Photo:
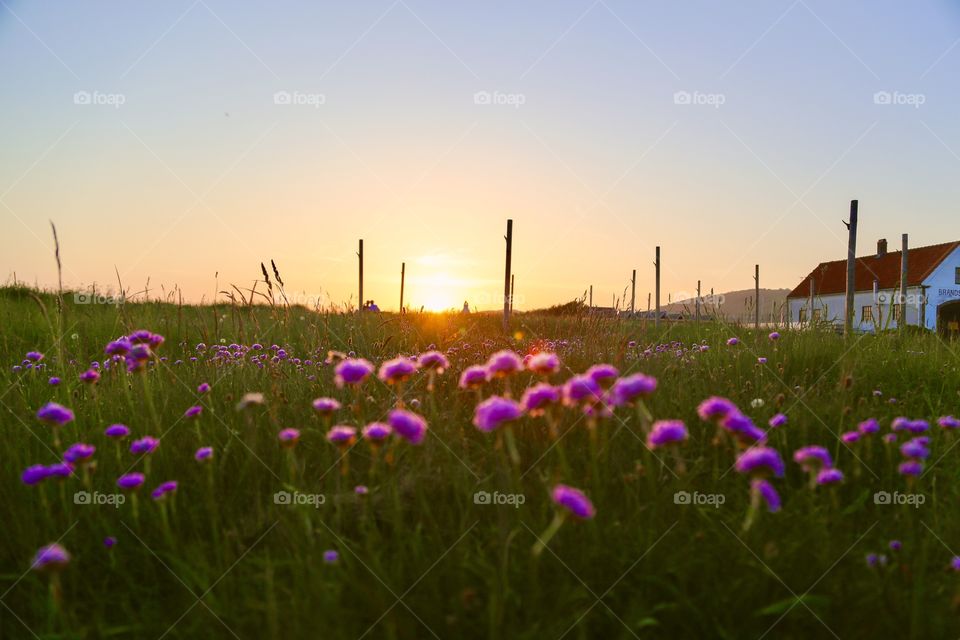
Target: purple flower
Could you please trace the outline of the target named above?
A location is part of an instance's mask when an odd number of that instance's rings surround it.
[[[613,404],[617,406],[622,406],[631,405],[641,398],[652,394],[657,389],[657,382],[656,378],[639,373],[636,373],[616,380],[611,389],[610,394]]]
[[[823,468],[828,468],[832,466],[832,459],[827,449],[821,446],[812,445],[803,447],[795,451],[793,457],[794,461],[801,465],[805,471],[811,472]]]
[[[897,433],[888,433],[884,434],[882,438],[885,443],[890,444],[897,442]]]
[[[100,373],[94,369],[89,369],[79,374],[79,379],[83,382],[91,384],[94,384],[98,382],[100,378]]]
[[[61,383],[61,379],[58,377],[54,376],[49,378],[48,383],[51,386],[57,386]]]
[[[185,411],[184,416],[185,418],[189,419],[198,417],[202,412],[202,406],[198,405],[195,405],[190,407]]]
[[[76,463],[84,461],[92,457],[97,448],[93,445],[82,443],[75,443],[66,449],[63,456],[65,461],[76,464]]]
[[[38,362],[44,358],[43,354],[37,351],[31,351],[26,353],[26,359],[32,362]]]
[[[49,402],[38,410],[36,415],[38,419],[53,426],[61,427],[74,420],[75,416],[71,410],[55,402]]]
[[[117,539],[113,536],[108,536],[103,539],[103,544],[105,548],[110,549],[114,547],[117,543]]]
[[[960,572],[960,556],[954,556],[950,562],[950,569],[956,572]]]
[[[900,450],[901,454],[905,457],[917,460],[921,460],[929,457],[930,452],[925,441],[919,438],[915,438],[901,445]]]
[[[323,552],[323,559],[324,563],[329,564],[336,564],[339,560],[339,553],[335,550],[327,550]]]
[[[425,436],[428,427],[424,418],[412,412],[401,409],[395,409],[390,411],[388,418],[389,423],[395,433],[405,439],[412,444],[417,445],[421,444]]]
[[[893,419],[891,423],[891,430],[897,432],[908,429],[907,427],[910,421],[907,417],[900,416]]]
[[[392,427],[388,424],[380,422],[374,422],[365,426],[362,430],[362,435],[364,439],[373,442],[381,442],[391,435],[393,431]]]
[[[364,485],[357,485],[354,489],[355,494],[360,495],[366,495],[370,492],[369,491],[368,487]]]
[[[278,434],[278,438],[280,441],[282,446],[287,447],[292,447],[296,444],[300,437],[300,431],[294,428],[284,428]]]
[[[399,357],[394,359],[385,361],[380,367],[378,374],[379,378],[388,384],[395,384],[403,382],[409,379],[417,371],[417,363],[410,359],[405,357]]]
[[[788,420],[787,415],[780,413],[778,413],[769,419],[768,424],[771,428],[778,428],[786,424]]]
[[[752,475],[772,475],[778,477],[784,476],[784,464],[778,452],[770,447],[757,446],[744,451],[737,459],[735,465],[736,470],[740,473]]]
[[[847,444],[851,444],[856,442],[860,439],[862,434],[858,431],[850,431],[843,433],[840,437],[841,441]]]
[[[418,358],[418,362],[421,368],[428,370],[432,370],[440,374],[450,367],[449,362],[445,355],[438,351],[432,350],[421,354]]]
[[[833,468],[827,468],[821,470],[817,475],[816,480],[817,484],[822,485],[838,484],[844,480],[844,474],[839,469]]]
[[[920,419],[916,420],[909,420],[905,425],[905,429],[909,432],[915,434],[926,432],[929,428],[929,423],[925,420]]]
[[[523,367],[523,361],[516,353],[510,350],[502,350],[491,355],[486,365],[487,372],[490,378],[501,378],[520,371]]]
[[[901,475],[908,476],[912,476],[916,477],[921,475],[923,471],[923,463],[915,460],[911,460],[901,463],[898,467],[898,471]]]
[[[960,428],[960,419],[956,418],[951,415],[940,417],[937,421],[937,425],[944,429],[956,429]]]
[[[151,436],[145,436],[132,442],[130,448],[130,452],[136,455],[142,455],[149,454],[156,450],[160,443],[159,440]]]
[[[32,562],[31,569],[39,571],[58,571],[64,568],[69,564],[71,557],[65,548],[57,543],[53,543],[39,549],[36,553]]]
[[[868,567],[875,568],[879,563],[879,556],[875,553],[868,553],[865,557],[865,561]]]
[[[521,402],[522,409],[531,415],[541,415],[549,405],[557,404],[560,400],[560,390],[549,383],[540,383],[526,389],[522,397]]]
[[[204,394],[208,393],[211,389],[211,385],[206,382],[202,382],[197,388],[197,394]]]
[[[729,346],[735,346],[739,344],[739,339],[736,337],[730,337],[725,343]]]
[[[595,515],[595,509],[593,505],[583,492],[575,488],[561,484],[557,484],[552,491],[552,499],[555,504],[564,508],[575,517],[581,519],[592,519]]]
[[[647,439],[648,448],[655,449],[663,446],[681,443],[688,439],[688,433],[686,427],[682,421],[678,420],[660,420],[653,424],[649,435]]]
[[[107,344],[104,351],[108,355],[114,355],[123,356],[130,352],[132,346],[131,342],[123,338],[113,341]]]
[[[130,434],[130,429],[126,425],[120,424],[112,424],[103,432],[107,437],[119,439],[126,437]]]
[[[780,339],[779,338],[781,337],[779,333],[775,331],[769,334],[768,337],[771,341],[775,341]]]
[[[521,405],[510,399],[497,396],[493,396],[476,406],[473,421],[474,426],[483,431],[490,432],[499,428],[508,422],[514,421],[523,415]]]
[[[609,386],[619,375],[619,370],[612,365],[600,363],[592,366],[584,373],[595,381],[595,382],[604,387]]]
[[[734,403],[728,399],[721,397],[713,396],[701,402],[697,409],[698,414],[702,420],[707,421],[715,419],[721,419],[732,413],[739,413],[738,409]]]
[[[893,551],[897,551],[901,550],[902,546],[902,542],[898,540],[891,540],[889,543],[889,548]]]
[[[341,408],[341,403],[335,399],[327,397],[320,397],[313,400],[312,405],[313,409],[323,416],[329,416]]]
[[[459,387],[462,389],[475,389],[480,387],[486,383],[487,379],[487,371],[485,367],[477,365],[469,367],[462,372],[459,381]]]
[[[48,468],[41,464],[33,465],[24,470],[21,476],[21,479],[23,483],[29,486],[35,485],[47,478],[49,474]]]
[[[770,482],[762,478],[754,478],[751,482],[751,491],[763,499],[767,506],[768,512],[775,513],[780,511],[782,505],[780,497],[776,490]]]
[[[859,423],[857,429],[862,435],[866,435],[875,433],[879,431],[880,426],[877,420],[873,418],[868,419]]]
[[[351,444],[356,440],[356,430],[354,427],[343,425],[338,425],[331,428],[326,435],[328,441],[339,446],[343,446]]]
[[[66,462],[59,462],[61,463],[56,463],[47,467],[47,476],[50,477],[62,479],[72,476],[74,471],[74,467],[72,463]]]
[[[194,455],[196,461],[201,462],[211,459],[213,455],[213,448],[208,446],[198,448]]]
[[[540,375],[550,375],[557,372],[560,367],[560,362],[559,358],[555,353],[545,352],[541,352],[530,355],[526,363],[526,368],[531,371]]]
[[[364,359],[358,359],[348,358],[338,363],[335,368],[335,382],[340,389],[345,385],[357,385],[362,383],[374,370],[374,366],[368,361]]]
[[[748,417],[736,410],[726,416],[719,422],[720,426],[734,435],[740,441],[746,443],[760,443],[766,441],[766,433],[762,430],[754,425],[753,421]]]
[[[563,386],[563,401],[565,405],[572,406],[583,404],[592,404],[601,400],[603,396],[602,390],[599,384],[592,378],[586,375],[578,375],[570,378]]]
[[[124,490],[138,490],[145,480],[144,473],[134,472],[132,473],[124,474],[117,479],[116,483],[118,487]]]
[[[762,365],[767,363],[768,359],[765,357],[758,357],[757,360],[758,364]]]
[[[165,481],[156,487],[151,493],[152,499],[157,500],[165,498],[168,494],[176,492],[178,485],[177,481]]]

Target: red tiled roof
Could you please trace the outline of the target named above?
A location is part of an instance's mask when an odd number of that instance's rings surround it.
[[[855,262],[855,291],[872,291],[874,280],[878,280],[880,289],[892,289],[899,288],[902,251],[889,252],[882,257],[874,255],[857,258]],[[788,298],[805,298],[809,296],[811,278],[814,279],[815,296],[846,293],[846,258],[820,264],[799,284],[789,293]],[[960,245],[959,241],[908,249],[908,286],[920,285],[940,263],[955,249]]]

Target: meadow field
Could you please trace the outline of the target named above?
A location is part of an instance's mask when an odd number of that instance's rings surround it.
[[[960,452],[955,415],[960,415],[960,357],[956,344],[918,333],[843,338],[830,331],[761,331],[717,323],[654,325],[610,318],[516,314],[506,334],[493,314],[330,314],[281,304],[184,306],[167,303],[85,304],[20,287],[0,289],[0,426],[3,436],[0,488],[0,637],[5,638],[749,638],[956,638],[960,600]]]

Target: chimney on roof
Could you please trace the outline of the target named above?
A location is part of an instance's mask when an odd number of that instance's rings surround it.
[[[877,252],[876,256],[879,258],[885,256],[887,253],[887,240],[884,238],[877,241]]]

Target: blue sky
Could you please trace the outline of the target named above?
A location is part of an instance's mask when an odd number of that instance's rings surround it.
[[[491,2],[380,1],[360,2],[283,2],[31,3],[0,0],[0,49],[5,143],[0,150],[0,251],[9,277],[49,286],[56,279],[47,220],[57,222],[69,285],[115,284],[115,266],[130,289],[180,286],[189,299],[210,298],[226,281],[249,287],[262,262],[274,257],[291,289],[341,302],[355,296],[355,240],[366,238],[367,296],[395,308],[400,262],[408,262],[408,302],[439,308],[469,299],[479,306],[494,306],[502,284],[502,234],[506,217],[515,219],[518,307],[534,307],[572,299],[593,283],[597,303],[620,295],[636,267],[640,299],[652,288],[653,245],[664,247],[664,290],[678,297],[697,285],[728,290],[752,287],[753,263],[761,264],[763,285],[792,287],[819,261],[845,255],[844,219],[851,198],[861,199],[860,253],[872,251],[877,238],[909,233],[915,245],[958,239],[955,206],[960,199],[960,122],[956,117],[960,86],[960,8],[956,2],[851,2],[797,1],[656,3],[615,1]]]

